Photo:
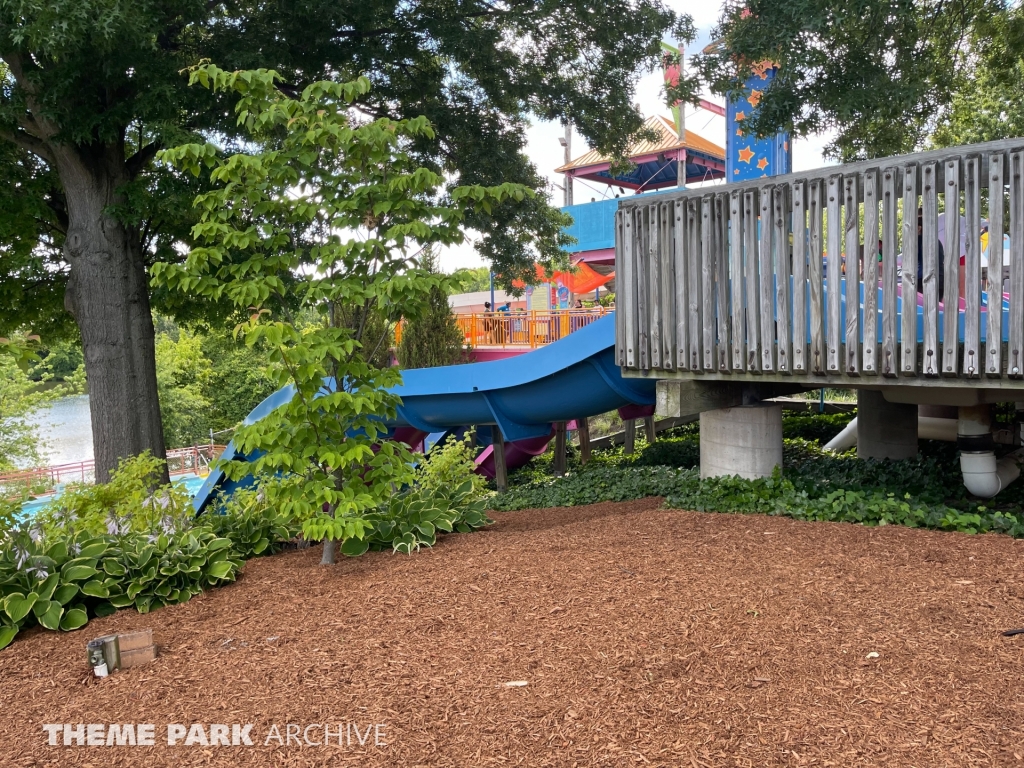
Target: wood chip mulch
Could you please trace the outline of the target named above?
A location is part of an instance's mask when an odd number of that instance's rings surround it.
[[[662,510],[658,498],[636,502],[497,514],[498,524],[480,533],[447,537],[435,549],[408,556],[377,553],[321,569],[318,549],[250,561],[238,583],[146,616],[123,610],[74,634],[31,632],[0,654],[0,765],[7,766],[674,766],[1024,766],[1024,636],[1004,637],[1001,631],[1024,626],[1024,542],[1008,538]],[[161,652],[156,662],[97,680],[86,667],[84,645],[91,636],[152,627]],[[155,723],[157,746],[48,746],[45,723]],[[252,746],[167,745],[168,724],[251,724]],[[381,725],[362,747],[349,731],[340,745],[283,744],[288,728],[326,723],[333,731]],[[323,738],[315,726],[308,741]]]

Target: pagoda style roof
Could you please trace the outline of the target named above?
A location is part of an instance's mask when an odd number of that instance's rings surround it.
[[[642,191],[677,185],[677,161],[685,154],[687,183],[723,178],[725,170],[725,150],[691,130],[686,130],[684,139],[680,141],[675,122],[658,114],[645,120],[643,127],[654,131],[657,137],[654,141],[642,140],[629,147],[627,158],[636,166],[624,175],[612,176],[610,172],[611,160],[594,149],[555,170],[575,177]]]

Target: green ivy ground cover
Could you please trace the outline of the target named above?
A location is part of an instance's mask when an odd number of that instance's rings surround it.
[[[593,462],[581,468],[577,456],[570,456],[568,474],[561,479],[550,476],[551,453],[511,476],[509,492],[493,500],[492,507],[500,511],[630,500],[651,496],[665,496],[667,507],[701,511],[781,515],[799,519],[853,522],[871,525],[893,524],[968,532],[1000,532],[1024,538],[1024,481],[1016,482],[994,499],[981,502],[969,498],[962,484],[955,444],[921,440],[919,457],[903,461],[860,461],[853,450],[839,455],[823,451],[821,445],[835,435],[855,414],[799,414],[784,417],[784,469],[771,478],[752,481],[735,478],[699,479],[699,432],[696,423],[670,431],[649,446],[640,441],[635,455],[625,456],[620,447],[594,452]]]

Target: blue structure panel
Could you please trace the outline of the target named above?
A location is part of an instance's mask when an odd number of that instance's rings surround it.
[[[620,200],[613,198],[564,207],[560,210],[573,216],[573,223],[566,229],[566,233],[575,238],[578,242],[568,248],[573,252],[579,252],[614,248],[614,217]]]
[[[742,130],[742,122],[755,112],[761,96],[775,76],[775,68],[763,65],[746,82],[744,92],[736,99],[728,100],[726,114],[727,151],[726,156],[726,181],[730,183],[790,173],[792,169],[791,148],[788,134],[781,133],[774,136],[760,139],[752,135],[744,136]]]

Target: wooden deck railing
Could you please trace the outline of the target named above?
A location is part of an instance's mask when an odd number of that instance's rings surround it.
[[[749,182],[622,201],[616,215],[616,272],[622,282],[617,298],[616,355],[623,369],[661,377],[766,380],[854,386],[914,384],[1024,388],[1024,138],[863,162]],[[939,211],[960,213],[966,221],[966,256],[960,264],[961,215],[946,216],[944,259],[939,260]],[[988,251],[982,252],[983,212],[987,213]],[[1004,266],[1004,233],[1010,236],[1008,263]],[[903,311],[902,296],[908,296],[909,311]],[[992,267],[983,270],[983,254]]]

